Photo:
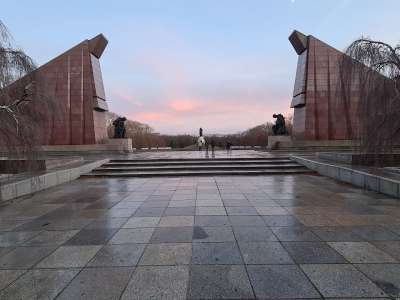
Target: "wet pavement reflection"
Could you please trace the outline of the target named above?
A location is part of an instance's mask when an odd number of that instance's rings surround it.
[[[0,208],[0,299],[152,299],[285,298],[357,298],[400,297],[400,201],[380,194],[369,192],[319,176],[297,175],[293,176],[148,178],[134,179],[81,179],[20,199]],[[200,153],[195,152],[190,155],[206,155],[204,151]]]

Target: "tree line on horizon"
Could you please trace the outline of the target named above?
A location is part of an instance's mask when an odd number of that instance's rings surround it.
[[[136,148],[146,148],[169,147],[173,149],[182,149],[190,147],[196,144],[198,136],[187,134],[178,134],[174,135],[157,133],[152,127],[147,124],[142,123],[128,119],[125,123],[126,133],[126,138],[131,138],[133,147]],[[239,146],[256,147],[254,146],[266,147],[268,143],[268,136],[273,134],[272,133],[273,122],[267,122],[238,133],[230,134],[205,134],[206,141],[210,142],[214,140],[216,147],[225,148],[226,143],[229,142],[234,146]],[[112,112],[108,112],[107,122],[108,138],[114,138],[114,127],[111,123],[119,116]],[[290,135],[292,130],[292,116],[290,115],[286,117],[286,125]]]

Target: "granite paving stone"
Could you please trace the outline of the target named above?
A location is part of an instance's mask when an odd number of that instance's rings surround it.
[[[112,218],[127,218],[131,217],[134,213],[140,210],[140,207],[139,209],[133,208],[120,208],[122,209],[115,208],[111,208],[106,212],[105,217]]]
[[[224,206],[229,207],[252,207],[251,203],[247,200],[243,199],[223,199]]]
[[[234,234],[238,242],[269,241],[277,241],[277,239],[273,233],[268,227],[262,226],[237,226],[233,227]]]
[[[301,264],[338,263],[346,263],[346,261],[340,254],[330,247],[327,243],[323,242],[283,242],[282,244],[289,253],[296,263]]]
[[[255,207],[263,207],[276,206],[280,205],[278,203],[272,200],[266,199],[249,199],[249,202]]]
[[[70,239],[74,236],[80,231],[76,230],[68,230],[66,231],[44,231],[34,237],[23,244],[25,246],[54,246],[61,245]]]
[[[227,215],[226,210],[224,207],[212,206],[205,206],[201,207],[197,206],[195,212],[196,216],[202,215],[217,216],[222,216]]]
[[[79,269],[71,269],[55,270],[44,269],[42,270],[30,270],[23,275],[12,284],[2,291],[0,293],[0,299],[54,299],[57,295],[76,275],[79,271]]]
[[[42,222],[42,224],[49,224],[44,227],[43,229],[43,225],[37,230],[57,230],[61,231],[68,230],[78,230],[82,229],[93,221],[93,219],[72,218],[68,218],[66,219],[61,219],[53,220],[49,222]]]
[[[128,220],[123,226],[123,228],[132,228],[151,227],[157,227],[158,224],[160,220],[160,217],[132,217],[128,219]]]
[[[113,207],[120,201],[107,201],[99,200],[87,206],[86,209],[108,209]]]
[[[166,217],[162,217],[158,225],[158,227],[189,227],[194,225],[194,216],[164,216]]]
[[[195,226],[193,232],[193,242],[230,242],[235,241],[235,238],[232,229],[229,227],[207,227]]]
[[[108,211],[107,209],[84,209],[78,214],[77,215],[78,218],[89,219],[96,219],[101,217],[105,215]]]
[[[296,217],[303,225],[308,226],[340,226],[337,222],[325,215],[317,215],[299,214],[295,214]]]
[[[320,298],[320,295],[297,265],[251,265],[247,267],[249,277],[253,286],[256,297],[260,299],[271,299],[294,298],[298,299],[301,298]]]
[[[273,232],[277,237],[280,241],[318,241],[320,240],[318,236],[313,233],[310,228],[306,227],[298,226],[290,226],[288,227],[271,227],[271,228]]]
[[[192,245],[189,243],[168,243],[166,244],[151,244],[147,245],[146,249],[141,258],[139,265],[185,265],[190,264],[192,253]]]
[[[375,242],[371,242],[374,246],[383,251],[400,262],[400,241],[377,241]]]
[[[121,298],[122,300],[135,299],[186,299],[186,294],[189,278],[189,270],[188,266],[141,266],[136,268]]]
[[[244,266],[238,265],[193,265],[191,268],[191,273],[188,296],[191,299],[250,299],[255,298]]]
[[[297,226],[301,225],[301,224],[296,217],[289,215],[271,215],[269,216],[263,216],[264,221],[267,226],[276,227],[293,226]]]
[[[0,257],[6,254],[7,253],[8,253],[15,249],[15,247],[0,247]]]
[[[114,236],[110,239],[108,243],[111,244],[120,244],[141,243],[148,243],[153,233],[154,229],[155,228],[136,228],[128,229],[122,228],[117,231]]]
[[[61,300],[78,299],[87,299],[106,300],[119,299],[126,285],[133,270],[133,268],[121,267],[113,267],[109,268],[89,268],[82,270],[62,292],[57,298]]]
[[[206,226],[230,226],[229,220],[227,216],[195,216],[195,220],[194,225],[197,226],[203,227]]]
[[[116,228],[116,229],[120,228],[127,222],[128,218],[103,218],[105,219],[100,218],[102,219],[97,219],[92,222],[85,227],[83,228],[86,229],[91,229],[110,228]]]
[[[193,227],[158,227],[160,228],[155,228],[154,232],[151,238],[150,243],[188,243],[192,242],[193,234]]]
[[[389,229],[391,231],[400,236],[400,225],[385,225],[385,228]],[[399,213],[399,218],[400,216],[400,211]]]
[[[7,247],[16,246],[22,244],[23,242],[28,240],[39,234],[41,232],[33,231],[22,231],[18,232],[8,232],[0,233],[0,247]]]
[[[0,232],[5,231],[9,231],[13,230],[19,226],[24,225],[22,224],[26,223],[30,221],[24,220],[17,220],[13,218],[11,219],[6,219],[6,215],[1,216],[0,214],[1,217],[0,222]]]
[[[223,265],[227,265],[244,264],[238,247],[235,242],[225,242],[223,243],[194,243],[193,246],[192,264],[205,264],[209,265],[214,264]]]
[[[363,297],[370,298],[387,296],[383,291],[364,275],[353,266],[349,264],[308,264],[306,265],[301,265],[301,267],[308,277],[324,297],[351,298]]]
[[[4,255],[0,258],[0,269],[27,269],[31,267],[54,251],[56,247],[16,247],[15,249],[8,253]]]
[[[134,215],[136,217],[161,217],[163,214],[165,210],[165,207],[142,207],[138,209],[137,210]]]
[[[6,287],[27,271],[25,270],[0,270],[0,291]]]
[[[400,297],[400,264],[358,264],[354,266],[363,273],[374,283],[380,288],[388,295],[392,297]]]
[[[321,240],[325,241],[340,242],[353,241],[355,242],[360,241],[364,241],[364,239],[360,236],[354,232],[347,226],[345,227],[313,227],[312,230]]]
[[[144,201],[140,207],[143,208],[153,207],[156,208],[166,208],[168,206],[169,202],[170,201],[146,201],[145,203]]]
[[[229,220],[231,225],[234,226],[265,226],[265,224],[261,216],[229,216]]]
[[[285,208],[277,206],[271,206],[267,207],[264,206],[260,207],[255,207],[255,208],[259,215],[265,216],[268,215],[289,215],[289,213]]]
[[[220,200],[201,200],[197,199],[196,202],[196,206],[199,207],[223,207],[223,202]]]
[[[144,202],[138,201],[121,201],[113,206],[114,209],[136,209],[140,207],[143,203]]]
[[[43,259],[40,263],[35,266],[37,268],[75,268],[84,267],[95,255],[101,248],[101,246],[61,246],[55,251],[47,257]]]
[[[279,242],[250,242],[248,243],[239,243],[240,250],[242,254],[245,263],[248,264],[293,264],[294,262],[286,250],[282,246]]]
[[[93,267],[123,266],[136,266],[145,248],[145,244],[123,244],[121,245],[106,245],[100,249],[97,253],[89,263],[88,266]]]
[[[350,262],[353,263],[393,263],[397,261],[392,257],[383,251],[377,248],[372,244],[368,242],[328,242],[328,244],[338,252]]]
[[[227,193],[222,190],[221,194],[221,198],[224,200],[228,199],[233,200],[245,200],[246,198],[243,194],[239,193],[234,193],[236,192],[231,193]]]
[[[168,207],[164,212],[164,216],[194,216],[195,214],[195,207],[193,206],[190,206],[186,207]]]
[[[195,205],[195,200],[181,200],[177,201],[173,200],[169,203],[168,207],[172,207],[170,208],[177,207],[194,207]]]
[[[248,206],[226,206],[226,211],[228,215],[258,215],[257,211],[254,207]]]
[[[396,240],[400,240],[400,236],[385,228],[380,226],[359,226],[355,227],[351,227],[351,231],[360,236],[365,240],[368,241],[381,241]]]
[[[100,229],[83,229],[76,234],[70,239],[66,242],[65,241],[64,245],[101,245],[106,244],[109,239],[117,232],[117,229],[107,228],[102,228]]]
[[[207,202],[214,203],[220,203],[222,206],[222,201],[220,195],[218,194],[209,194],[211,193],[206,194],[198,193],[196,198],[196,206],[199,200],[200,201],[204,201],[200,203],[209,203]],[[207,206],[214,206],[216,205],[211,205],[207,204],[209,205],[204,205]],[[218,193],[217,191],[216,193]]]

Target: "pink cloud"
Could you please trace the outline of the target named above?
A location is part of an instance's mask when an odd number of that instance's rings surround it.
[[[175,100],[169,103],[169,107],[178,112],[183,112],[192,111],[199,107],[199,103],[193,100]]]
[[[128,114],[128,118],[149,124],[157,131],[164,133],[189,133],[196,134],[199,127],[203,127],[208,134],[213,133],[231,133],[245,130],[249,128],[272,120],[272,114],[279,112],[288,115],[291,111],[287,104],[289,100],[283,97],[281,98],[276,98],[273,104],[269,101],[253,99],[211,100],[207,98],[203,99],[175,100],[168,102],[168,105],[161,105],[150,110],[146,109],[145,111]]]
[[[165,120],[166,115],[162,113],[152,112],[141,112],[143,113],[138,113],[133,115],[133,120],[136,120],[140,122],[148,122],[157,121],[161,121]]]
[[[233,62],[225,63],[191,49],[176,49],[176,51],[162,51],[155,49],[145,49],[130,61],[133,76],[132,83],[125,83],[125,88],[114,94],[120,99],[118,105],[125,115],[130,119],[145,123],[162,133],[197,133],[199,127],[206,128],[208,133],[231,133],[245,130],[249,128],[272,120],[272,113],[287,113],[291,111],[289,107],[292,88],[292,82],[288,88],[276,78],[287,78],[286,74],[281,72],[281,64],[273,60],[267,60],[263,57],[241,57]],[[142,105],[135,105],[139,98]],[[134,80],[139,77],[141,81]]]

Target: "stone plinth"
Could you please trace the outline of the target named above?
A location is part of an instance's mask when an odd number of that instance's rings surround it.
[[[268,136],[268,142],[267,149],[272,150],[276,149],[278,148],[280,143],[284,143],[287,144],[292,142],[292,140],[291,136],[283,135],[279,135],[275,136]]]
[[[106,140],[106,144],[113,145],[115,145],[119,147],[120,151],[125,152],[131,152],[133,151],[132,144],[132,139],[128,138],[123,138],[125,139],[110,139]]]
[[[346,153],[339,153],[335,152],[328,153],[322,152],[317,154],[318,158],[331,161],[338,163],[342,163],[347,164],[354,165],[375,166],[379,161],[379,166],[394,166],[400,164],[400,153],[375,154],[371,153],[371,154]]]
[[[79,145],[54,145],[42,146],[41,150],[45,153],[52,154],[62,154],[87,153],[93,153],[91,154],[100,153],[105,153],[109,152],[111,153],[116,152],[129,153],[133,151],[132,144],[132,139],[104,139],[101,144]]]

